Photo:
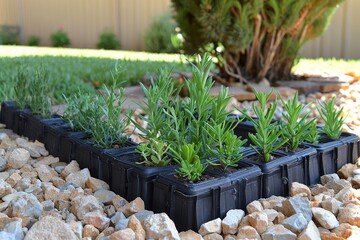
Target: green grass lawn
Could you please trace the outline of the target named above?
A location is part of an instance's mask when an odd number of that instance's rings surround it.
[[[49,70],[53,92],[48,94],[58,103],[63,102],[62,94],[68,96],[77,91],[90,92],[94,91],[94,86],[99,86],[104,83],[107,84],[111,83],[112,77],[111,73],[114,69],[117,60],[122,69],[122,80],[127,85],[132,85],[137,83],[143,79],[146,75],[153,75],[161,69],[172,69],[175,71],[187,71],[189,67],[186,63],[185,58],[175,54],[155,54],[143,52],[119,51],[113,51],[82,49],[65,49],[42,47],[10,46],[0,46],[0,100],[9,99],[13,97],[13,88],[12,81],[16,75],[19,67],[26,66],[31,70],[39,67],[43,67]]]
[[[333,59],[324,59],[320,58],[316,59],[306,59],[302,58],[304,59],[300,59],[298,63],[294,66],[292,70],[295,71],[303,72],[320,71],[328,72],[330,74],[333,72],[337,72],[345,74],[347,73],[359,71],[360,69],[360,60],[355,60]]]
[[[55,104],[63,102],[63,94],[69,96],[75,92],[79,91],[86,92],[95,92],[94,86],[99,86],[104,83],[108,84],[112,82],[111,72],[114,68],[116,60],[122,68],[122,80],[128,85],[136,84],[146,76],[150,76],[155,74],[161,69],[171,68],[175,71],[189,71],[190,67],[186,62],[185,57],[175,54],[158,54],[142,52],[83,49],[40,47],[14,46],[0,46],[0,101],[13,98],[13,80],[20,66],[26,66],[32,70],[43,67],[49,70],[50,83],[53,91],[48,95],[53,98]],[[300,71],[327,70],[345,73],[355,71],[360,68],[360,60],[313,59],[300,59],[298,63],[294,66],[293,70]]]

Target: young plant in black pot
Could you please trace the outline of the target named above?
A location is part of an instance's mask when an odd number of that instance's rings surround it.
[[[256,98],[259,102],[260,106],[258,107],[253,102],[252,108],[258,120],[253,119],[245,110],[238,109],[247,119],[253,123],[255,130],[255,134],[249,133],[249,137],[254,144],[250,145],[259,155],[257,160],[264,162],[269,162],[272,158],[271,154],[283,146],[289,139],[281,139],[284,129],[279,126],[277,122],[272,122],[277,106],[276,100],[268,106],[270,107],[266,106],[272,93],[272,91],[268,93],[264,93],[259,91],[255,91]]]
[[[13,80],[14,84],[14,101],[7,101],[2,103],[1,114],[1,122],[5,124],[7,128],[11,129],[15,132],[18,132],[19,125],[21,124],[23,125],[25,120],[19,117],[19,110],[23,110],[30,107],[28,105],[29,101],[28,85],[28,80],[30,73],[28,69],[22,66],[17,69],[17,73]],[[23,131],[23,126],[22,126],[20,131]],[[27,109],[27,113],[31,110]],[[17,122],[15,125],[15,118]],[[15,112],[17,113],[15,117]]]
[[[152,181],[160,171],[167,171],[175,166],[173,165],[168,166],[169,162],[168,155],[168,143],[164,141],[161,133],[165,133],[166,123],[166,116],[163,103],[169,102],[176,90],[174,87],[173,82],[170,76],[170,72],[162,71],[157,80],[152,80],[149,89],[142,84],[140,84],[146,98],[144,102],[138,104],[145,114],[140,116],[141,120],[147,123],[148,127],[146,128],[131,118],[133,112],[128,113],[128,117],[139,130],[143,133],[142,136],[148,141],[137,146],[135,150],[131,152],[133,156],[124,163],[116,162],[111,166],[112,172],[118,171],[118,175],[112,174],[113,178],[110,179],[110,184],[115,186],[114,191],[118,192],[121,196],[125,197],[130,200],[140,197],[144,200],[146,208],[150,208],[152,203]],[[125,156],[119,153],[117,158]]]
[[[272,121],[277,107],[276,101],[266,106],[273,91],[266,93],[255,91],[255,94],[259,103],[259,107],[253,104],[252,107],[257,119],[253,119],[247,112],[241,109],[238,109],[247,119],[253,123],[255,130],[255,134],[249,133],[249,137],[253,143],[249,146],[258,154],[252,158],[254,159],[244,159],[246,162],[258,165],[262,171],[263,175],[262,188],[263,197],[268,197],[272,195],[280,195],[285,196],[288,194],[289,174],[288,170],[296,161],[296,155],[288,156],[280,151],[277,151],[285,145],[289,140],[282,137],[284,130],[277,122]]]
[[[124,94],[124,89],[120,87],[118,93],[116,88],[119,81],[120,73],[117,66],[113,75],[113,84],[110,89],[104,86],[102,92],[98,95],[93,96],[87,95],[79,95],[72,99],[67,100],[69,104],[65,116],[70,124],[75,129],[80,129],[89,135],[84,134],[80,137],[72,136],[73,140],[72,144],[74,148],[73,150],[75,159],[78,161],[81,167],[88,167],[93,176],[106,180],[110,177],[108,168],[110,168],[107,157],[103,162],[103,157],[105,152],[110,151],[111,153],[128,152],[134,149],[135,144],[129,140],[129,137],[126,133],[125,129],[128,123],[127,118],[121,117]]]
[[[187,144],[181,145],[179,150],[177,151],[172,150],[173,154],[175,155],[174,160],[176,162],[180,165],[180,169],[176,170],[177,174],[186,180],[190,182],[197,182],[201,180],[203,176],[203,172],[207,169],[207,164],[202,163],[202,162],[199,156],[199,152],[201,145],[196,145],[193,143],[191,144]]]
[[[26,68],[19,68],[14,87],[16,105],[19,109],[14,120],[14,131],[18,133],[26,136],[31,140],[38,140],[43,141],[44,137],[45,125],[50,124],[55,121],[56,122],[60,120],[57,115],[51,115],[51,100],[48,96],[51,91],[49,81],[49,72],[43,68],[39,68],[31,71]]]
[[[332,140],[338,140],[343,132],[343,126],[345,119],[344,115],[342,117],[343,107],[336,109],[335,102],[335,97],[332,97],[330,100],[322,102],[318,102],[317,109],[324,123],[323,127],[320,128],[320,133],[324,134],[324,135]]]
[[[90,127],[90,123],[88,119],[92,116],[95,111],[95,103],[98,97],[95,95],[78,91],[77,93],[68,98],[64,96],[66,107],[62,118],[64,123],[57,125],[52,126],[47,129],[46,140],[47,149],[55,156],[59,156],[60,160],[68,163],[75,159],[75,145],[76,139],[85,139],[90,137],[90,134],[86,131],[89,131]]]
[[[260,168],[246,164],[244,168],[240,163],[242,146],[244,142],[233,135],[231,125],[226,124],[226,119],[230,113],[225,109],[230,99],[227,89],[222,88],[217,97],[211,97],[210,92],[213,83],[209,75],[212,60],[205,56],[199,62],[198,67],[193,66],[193,78],[185,83],[190,95],[181,102],[177,101],[167,104],[164,110],[167,119],[165,127],[159,136],[168,143],[172,158],[179,166],[178,170],[168,173],[161,173],[154,182],[153,209],[157,212],[167,212],[175,222],[178,228],[182,230],[191,228],[196,229],[204,222],[217,217],[223,217],[228,209],[243,207],[241,195],[238,191],[239,188],[248,189],[248,185],[239,185],[239,182],[245,183],[250,171],[255,172],[257,177],[261,175]],[[235,176],[227,171],[231,168],[236,168],[237,172],[243,172]],[[208,167],[211,165],[219,166],[219,168]]]
[[[298,101],[298,93],[296,92],[293,97],[285,102],[281,97],[281,101],[284,109],[283,116],[284,121],[282,123],[283,133],[281,137],[288,140],[284,146],[284,151],[288,154],[295,154],[298,158],[297,164],[292,165],[292,168],[288,168],[289,185],[290,187],[292,182],[298,182],[309,185],[313,185],[318,183],[320,179],[320,165],[317,158],[317,153],[315,149],[304,145],[305,140],[317,141],[316,119],[308,120],[310,112],[308,109],[308,105],[303,104]]]
[[[319,133],[319,137],[317,142],[307,143],[310,146],[316,148],[321,168],[320,175],[334,173],[344,165],[348,163],[355,163],[359,155],[358,149],[356,147],[358,137],[353,134],[342,132],[345,118],[342,116],[343,108],[337,108],[335,105],[335,97],[332,97],[330,100],[322,102],[318,102],[317,109],[325,125],[316,128]]]
[[[141,144],[137,147],[135,151],[140,154],[143,158],[143,162],[138,162],[138,164],[142,164],[146,166],[168,166],[171,160],[169,156],[167,155],[169,148],[169,146],[164,142],[163,142],[159,139],[150,138],[148,143]]]

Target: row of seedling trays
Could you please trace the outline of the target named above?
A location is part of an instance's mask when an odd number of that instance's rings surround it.
[[[254,200],[272,195],[287,196],[292,182],[298,182],[310,185],[318,184],[320,176],[335,172],[345,164],[355,162],[359,155],[359,149],[358,136],[344,132],[339,140],[332,141],[328,140],[323,143],[305,145],[297,152],[290,154],[280,151],[275,152],[276,159],[267,163],[260,163],[252,160],[252,156],[258,154],[250,148],[246,148],[242,159],[239,163],[239,171],[232,173],[224,173],[212,169],[206,170],[208,180],[197,183],[189,183],[178,178],[175,174],[176,165],[161,167],[146,167],[135,163],[142,157],[134,151],[136,144],[129,140],[124,147],[113,149],[102,149],[93,145],[88,133],[82,132],[73,132],[70,126],[57,115],[45,120],[40,115],[33,115],[30,110],[16,109],[14,102],[2,102],[0,121],[17,134],[26,136],[31,140],[43,141],[49,153],[68,163],[75,158],[82,168],[88,168],[92,176],[106,181],[114,192],[130,200],[140,197],[144,200],[146,207],[157,212],[166,212],[173,219],[180,230],[197,229],[204,222],[219,217],[223,217],[228,210],[240,208],[245,209],[246,205]],[[254,128],[252,122],[247,121],[239,123],[235,129],[235,134],[246,137],[249,132],[254,133]],[[230,118],[238,118],[237,115]]]
[[[306,105],[299,103],[297,94],[286,102],[281,98],[284,109],[283,121],[273,120],[277,102],[267,103],[272,93],[255,92],[259,105],[252,105],[256,118],[251,117],[245,109],[239,109],[242,115],[232,115],[226,109],[230,102],[227,89],[222,88],[216,97],[209,96],[213,83],[209,75],[212,62],[205,56],[193,70],[191,80],[187,80],[184,86],[178,88],[172,81],[170,73],[161,73],[157,81],[152,81],[150,87],[141,86],[147,101],[138,104],[144,114],[137,121],[129,113],[125,119],[130,119],[146,141],[140,145],[131,141],[125,131],[130,122],[121,119],[124,89],[105,88],[97,95],[91,95],[80,92],[66,100],[66,109],[63,117],[51,114],[47,93],[46,74],[23,74],[19,71],[15,84],[15,102],[10,101],[1,103],[0,121],[16,133],[44,143],[49,153],[67,163],[75,159],[82,168],[88,168],[92,176],[106,181],[110,186],[111,190],[130,201],[140,196],[144,201],[146,208],[158,212],[166,212],[173,220],[179,230],[198,229],[201,224],[218,217],[224,217],[229,209],[245,209],[246,205],[254,200],[272,195],[287,196],[292,183],[297,182],[309,185],[318,184],[321,175],[333,173],[345,164],[355,162],[359,155],[358,137],[352,134],[341,132],[344,119],[341,115],[342,109],[335,109],[335,98],[319,106],[320,117],[326,121],[324,126],[317,126],[315,120],[309,120],[309,112]],[[185,86],[190,95],[182,100],[177,94]]]

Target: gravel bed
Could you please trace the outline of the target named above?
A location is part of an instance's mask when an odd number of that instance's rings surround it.
[[[144,202],[139,198],[129,202],[109,189],[108,183],[91,177],[88,169],[80,169],[77,162],[73,161],[68,164],[59,161],[59,159],[49,155],[41,142],[30,142],[25,138],[20,137],[0,124],[0,239],[21,239],[32,240],[67,239],[106,240],[177,239],[188,240],[201,239],[208,240],[227,239],[301,239],[360,239],[360,170],[354,164],[347,164],[336,174],[321,176],[321,183],[310,188],[302,184],[294,183],[291,188],[291,197],[287,198],[275,196],[265,199],[260,199],[249,204],[245,212],[239,209],[230,210],[224,219],[219,218],[203,224],[197,232],[191,230],[178,233],[173,221],[164,213],[156,214],[145,209]]]

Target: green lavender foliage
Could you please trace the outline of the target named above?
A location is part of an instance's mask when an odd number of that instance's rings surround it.
[[[29,84],[28,80],[28,76],[30,76],[29,70],[23,67],[19,67],[17,71],[17,75],[14,79],[15,84],[14,85],[14,95],[17,106],[22,109],[27,107],[29,103],[28,104],[29,98],[28,93],[26,93],[28,84]]]
[[[49,76],[48,71],[44,68],[38,68],[32,71],[24,67],[20,67],[14,80],[14,96],[18,107],[23,108],[29,107],[32,110],[33,114],[37,114],[41,115],[46,118],[50,117],[51,113],[51,101],[48,95],[51,91],[49,81]]]
[[[124,116],[122,119],[121,115],[123,108],[124,94],[124,90],[121,86],[118,90],[117,87],[120,83],[120,68],[116,65],[115,70],[113,73],[113,84],[111,88],[109,88],[104,85],[102,93],[98,95],[84,94],[80,92],[70,98],[65,98],[67,105],[67,107],[64,113],[64,118],[74,129],[89,132],[91,135],[95,145],[104,148],[111,148],[116,144],[122,146],[128,138],[125,129],[129,122]]]
[[[194,143],[190,144],[187,144],[181,145],[178,151],[172,151],[175,157],[176,161],[180,163],[180,167],[177,171],[178,174],[183,177],[190,181],[195,182],[201,179],[203,172],[206,170],[207,166],[202,164],[199,154],[199,146],[201,145],[197,145]]]
[[[48,80],[49,78],[49,74],[47,70],[45,69],[37,69],[39,70],[35,71],[34,76],[28,86],[29,96],[29,106],[33,113],[35,114],[39,114],[46,118],[50,117],[51,113],[51,103],[48,94],[50,91]]]
[[[279,127],[278,122],[272,122],[277,106],[276,100],[267,107],[266,105],[269,99],[272,94],[272,90],[268,93],[261,92],[259,91],[255,91],[256,97],[260,104],[259,107],[252,103],[252,108],[258,120],[253,119],[247,112],[241,109],[238,109],[246,118],[253,123],[255,130],[255,134],[249,133],[249,137],[255,145],[251,144],[251,146],[261,157],[265,162],[269,162],[271,159],[271,153],[272,153],[284,145],[289,139],[281,139],[282,134],[284,133],[284,129]]]
[[[224,169],[226,169],[229,167],[236,167],[239,161],[242,159],[243,155],[242,153],[244,149],[243,145],[244,146],[247,141],[247,139],[242,140],[233,134],[233,129],[230,129],[228,123],[224,122],[217,124],[213,122],[211,124],[207,123],[207,132],[212,146],[208,146],[210,151],[214,154],[212,155],[219,160]],[[231,127],[234,128],[236,125]],[[210,162],[209,162],[211,164],[215,164]]]
[[[142,119],[148,123],[149,128],[145,129],[134,122],[137,127],[145,133],[145,138],[149,139],[156,139],[167,144],[170,153],[174,156],[173,160],[181,166],[179,174],[191,181],[196,181],[200,179],[203,172],[207,167],[200,162],[216,156],[220,162],[220,165],[224,168],[231,166],[235,166],[241,157],[239,154],[245,141],[242,141],[233,135],[233,129],[225,124],[225,121],[230,112],[225,109],[230,100],[227,88],[221,88],[218,98],[211,96],[210,92],[213,82],[209,75],[212,64],[211,60],[206,54],[198,60],[197,66],[193,64],[192,78],[185,81],[186,88],[188,89],[188,97],[182,100],[177,96],[172,96],[183,86],[174,87],[174,83],[169,78],[168,74],[162,74],[157,81],[153,81],[149,89],[143,88],[144,93],[147,98],[147,102],[139,105],[145,112],[146,116]],[[139,150],[145,152],[145,147],[141,146]],[[148,142],[147,146],[152,145]]]
[[[319,135],[316,123],[316,121],[313,121],[307,133],[306,132],[306,137],[305,141],[312,144],[318,144],[319,140]]]
[[[322,102],[318,102],[317,109],[320,115],[320,116],[324,122],[324,126],[320,130],[321,133],[323,133],[330,138],[334,140],[339,139],[342,133],[343,128],[343,124],[345,120],[345,116],[342,116],[343,108],[343,107],[336,109],[335,104],[335,97],[333,97],[330,100]]]
[[[309,121],[307,120],[310,113],[308,109],[308,105],[304,105],[298,101],[298,92],[296,92],[293,97],[286,102],[281,98],[281,101],[285,110],[282,115],[284,119],[283,130],[284,128],[283,134],[283,138],[288,139],[285,145],[286,148],[291,151],[296,151],[301,143],[302,144],[308,137],[309,139],[308,134],[314,134],[310,131],[312,126],[315,121],[315,119]]]
[[[136,152],[137,152],[142,155],[142,156],[144,160],[143,162],[139,162],[139,164],[144,164],[147,166],[167,166],[170,162],[171,160],[168,154],[169,146],[164,142],[158,139],[150,139],[149,142],[141,144],[136,148]]]
[[[164,133],[164,128],[166,124],[165,116],[164,111],[167,103],[171,101],[173,95],[177,95],[177,90],[174,85],[174,81],[172,80],[170,71],[160,71],[159,78],[155,80],[151,78],[151,85],[147,88],[144,84],[140,83],[140,87],[141,87],[145,97],[145,101],[137,104],[144,112],[144,116],[139,116],[142,120],[148,123],[148,128],[144,128],[139,124],[135,121],[132,121],[134,125],[138,128],[144,133],[143,137],[147,139],[156,138],[159,134]],[[129,118],[132,114],[131,112]]]
[[[95,103],[98,99],[96,94],[83,93],[82,91],[78,91],[78,92],[70,97],[64,96],[66,107],[63,116],[64,121],[68,123],[74,130],[83,131],[87,131],[91,128],[89,119],[93,117],[96,113],[97,109],[96,108]]]
[[[122,119],[121,114],[123,107],[124,89],[120,88],[119,94],[115,92],[116,90],[114,85],[110,90],[104,84],[104,94],[99,96],[99,103],[103,104],[96,108],[99,110],[96,113],[93,118],[90,118],[91,127],[90,129],[92,136],[95,145],[105,148],[111,148],[114,144],[118,144],[121,146],[123,146],[128,138],[127,134],[125,129],[129,122],[123,117]]]

